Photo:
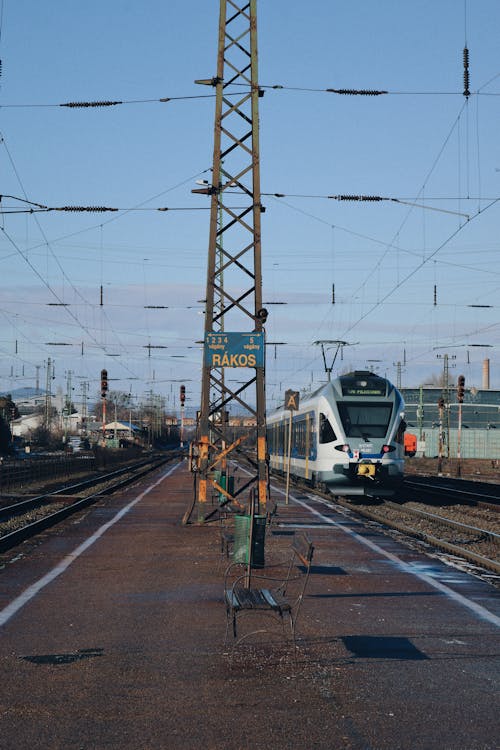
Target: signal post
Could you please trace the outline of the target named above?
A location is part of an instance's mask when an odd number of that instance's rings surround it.
[[[101,387],[102,409],[102,418],[103,446],[105,446],[106,424],[107,417],[106,410],[106,401],[108,389],[108,374],[106,369],[101,369]]]
[[[458,417],[457,444],[457,476],[461,477],[461,442],[462,420],[462,405],[464,400],[465,390],[465,376],[459,374],[457,384]]]

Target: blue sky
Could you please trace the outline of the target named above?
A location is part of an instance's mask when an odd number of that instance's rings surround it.
[[[319,340],[346,340],[341,369],[373,367],[395,380],[397,362],[402,362],[402,385],[415,386],[440,373],[444,352],[470,385],[481,386],[482,359],[491,358],[492,387],[500,387],[500,328],[498,323],[500,179],[499,109],[500,105],[499,4],[497,0],[315,0],[311,3],[259,0],[259,83],[288,87],[267,92],[260,102],[262,193],[286,193],[286,198],[265,197],[262,230],[264,301],[288,303],[269,307],[268,340],[287,343],[268,352],[267,394],[272,407],[285,389],[315,386],[324,376]],[[37,364],[41,381],[48,356],[55,360],[57,381],[63,384],[68,370],[96,394],[100,369],[107,366],[112,387],[140,395],[151,388],[175,407],[179,381],[186,382],[190,407],[199,402],[201,353],[196,343],[202,337],[209,217],[205,198],[190,194],[196,180],[208,176],[212,158],[214,101],[211,97],[158,103],[161,97],[189,97],[212,93],[193,81],[215,75],[219,2],[213,0],[128,2],[3,0],[0,48],[3,70],[0,82],[0,192],[49,206],[100,205],[136,210],[97,214],[52,213],[3,215],[0,237],[0,391],[34,383]],[[47,105],[90,100],[119,100],[132,103],[102,109],[71,109]],[[390,94],[378,97],[346,97],[324,92],[326,88],[387,89]],[[336,202],[324,196],[340,194],[373,195],[399,199],[372,204]],[[470,56],[470,98],[463,97],[462,49],[467,42]],[[161,206],[183,210],[167,212],[144,210]],[[168,310],[145,309],[152,305],[168,305]],[[3,197],[4,210],[16,202]]]

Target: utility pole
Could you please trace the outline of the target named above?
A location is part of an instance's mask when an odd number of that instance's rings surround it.
[[[423,392],[423,388],[422,384],[419,388],[419,401],[417,409],[417,422],[419,434],[419,441],[423,441],[423,429],[424,415]]]
[[[44,425],[47,430],[50,430],[51,416],[51,391],[53,375],[53,363],[50,357],[47,359],[46,376],[45,407],[44,414]]]
[[[104,447],[106,444],[106,422],[107,416],[106,401],[108,389],[108,373],[106,369],[101,369],[101,388],[102,410],[102,442]]]
[[[68,370],[67,373],[67,386],[65,402],[63,409],[64,440],[64,444],[66,445],[67,441],[68,426],[69,418],[71,412],[72,390],[72,371]]]
[[[88,415],[87,410],[87,406],[88,388],[89,384],[86,380],[81,383],[82,397],[81,422],[82,433],[86,436],[87,428],[87,421]]]
[[[458,419],[457,442],[457,476],[461,477],[461,443],[462,421],[462,409],[465,392],[465,376],[459,374],[457,382]]]
[[[401,361],[397,361],[396,366],[396,388],[400,390],[402,386],[402,365]]]
[[[180,388],[180,448],[184,447],[184,429],[185,407],[185,402],[186,394],[185,385],[181,385]]]
[[[450,419],[449,372],[450,365],[449,360],[450,358],[448,354],[440,355],[436,357],[443,360],[443,368],[442,399],[443,403],[440,409],[440,421],[442,425],[442,421],[443,411],[446,415],[446,455],[449,460],[450,456]],[[455,359],[456,355],[452,355],[450,359]]]
[[[198,462],[193,505],[183,517],[186,524],[197,501],[198,521],[202,522],[215,512],[207,503],[210,486],[224,496],[224,502],[241,504],[238,494],[246,489],[259,509],[265,509],[267,501],[267,482],[265,416],[265,324],[267,312],[262,306],[261,233],[261,206],[258,101],[263,94],[258,85],[257,32],[256,0],[220,0],[217,70],[216,76],[196,83],[212,86],[215,92],[215,116],[212,179],[209,186],[192,191],[210,196],[211,206],[208,254],[201,405],[198,430]],[[231,494],[213,478],[213,470],[221,470],[230,455],[244,457],[250,465],[250,476],[244,487]],[[229,442],[229,415],[231,404],[251,417],[248,436]],[[225,374],[225,367],[239,367],[238,375],[242,382],[230,387]],[[228,87],[232,96],[225,94]]]

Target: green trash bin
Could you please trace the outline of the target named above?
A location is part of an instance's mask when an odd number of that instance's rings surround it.
[[[233,561],[248,564],[249,543],[250,515],[235,515],[234,520],[234,534]],[[264,567],[265,532],[266,528],[266,516],[256,515],[253,518],[252,553],[251,557],[252,567]]]

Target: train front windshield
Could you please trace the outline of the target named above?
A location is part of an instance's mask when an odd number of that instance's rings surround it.
[[[338,405],[339,413],[346,437],[360,437],[364,440],[367,441],[373,438],[383,438],[387,433],[392,412],[392,404],[339,402]]]

